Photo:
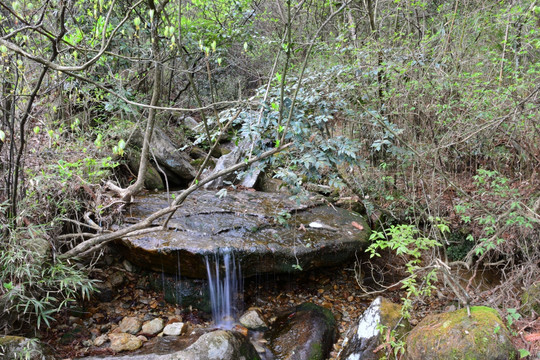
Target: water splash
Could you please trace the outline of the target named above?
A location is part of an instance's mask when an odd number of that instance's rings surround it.
[[[229,249],[220,249],[216,254],[209,256],[205,256],[205,260],[208,278],[213,319],[216,326],[225,329],[232,329],[241,309],[243,298],[243,282],[240,263],[235,260],[234,253]]]

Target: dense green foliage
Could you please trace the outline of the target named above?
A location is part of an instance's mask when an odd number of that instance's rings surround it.
[[[321,1],[212,0],[156,1],[53,1],[17,0],[0,7],[0,117],[0,242],[1,305],[20,320],[48,322],[50,314],[68,304],[78,294],[87,295],[92,286],[83,273],[57,257],[113,224],[118,207],[102,193],[101,180],[114,177],[124,186],[132,180],[124,164],[125,151],[137,131],[153,127],[154,120],[184,141],[186,149],[197,143],[208,150],[222,137],[237,143],[245,139],[252,140],[251,156],[292,142],[286,151],[257,163],[267,176],[281,179],[297,194],[309,183],[323,184],[360,205],[376,229],[378,249],[404,247],[411,276],[436,257],[462,261],[469,265],[491,264],[507,274],[508,286],[502,288],[494,301],[502,303],[508,290],[529,284],[538,278],[539,195],[540,131],[538,108],[540,73],[540,6],[532,0],[507,2],[483,1],[351,1],[340,3]],[[22,245],[36,234],[48,241],[50,248],[43,260],[36,261],[36,253]],[[201,124],[199,133],[182,125],[188,113]],[[61,237],[61,233],[79,231],[77,237]],[[432,239],[431,246],[424,246],[424,239]]]

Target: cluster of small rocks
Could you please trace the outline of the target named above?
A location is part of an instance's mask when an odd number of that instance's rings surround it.
[[[144,342],[148,341],[148,336],[179,336],[187,331],[187,325],[183,322],[174,320],[166,325],[163,319],[159,318],[155,318],[144,322],[137,317],[124,317],[117,327],[107,334],[100,335],[93,340],[93,345],[99,347],[103,346],[108,341],[110,341],[110,348],[115,352],[136,350],[142,346]]]

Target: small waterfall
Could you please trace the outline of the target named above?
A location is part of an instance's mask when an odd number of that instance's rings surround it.
[[[235,321],[239,315],[243,300],[243,280],[241,274],[241,267],[239,262],[237,262],[232,251],[228,249],[221,249],[216,254],[209,256],[205,256],[205,260],[209,285],[213,319],[216,326],[225,329],[232,329]]]

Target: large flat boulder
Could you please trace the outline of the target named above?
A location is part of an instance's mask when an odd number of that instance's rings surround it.
[[[241,266],[243,275],[250,276],[261,273],[282,273],[337,265],[350,259],[367,244],[369,229],[363,218],[356,213],[340,208],[329,206],[313,200],[298,202],[283,194],[245,191],[229,191],[226,196],[217,196],[217,192],[202,190],[192,194],[175,214],[168,225],[168,230],[158,230],[152,233],[126,238],[121,241],[124,246],[126,257],[135,264],[148,269],[176,274],[179,269],[182,276],[198,278],[206,277],[205,257],[225,249],[233,251]],[[172,199],[163,193],[138,197],[135,202],[128,210],[126,221],[132,223],[166,206]],[[164,219],[157,219],[156,225],[161,224]]]

